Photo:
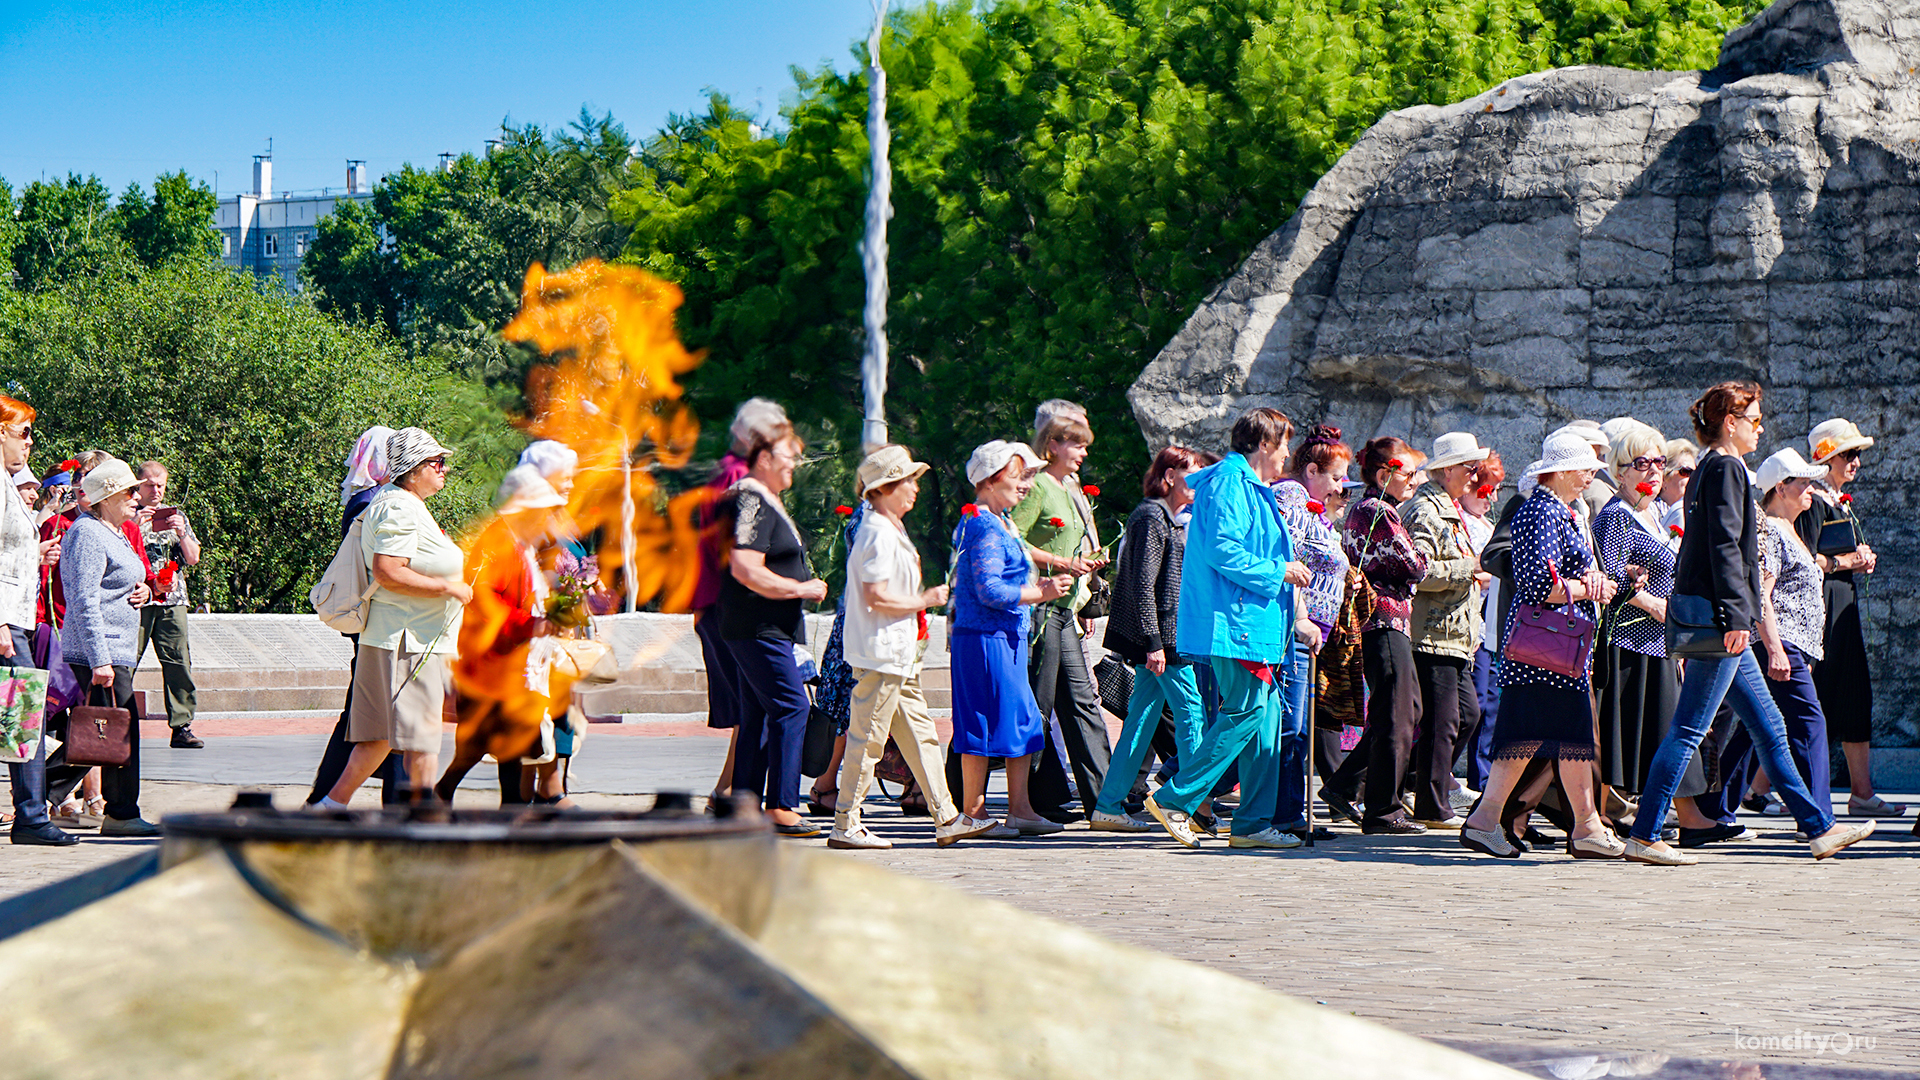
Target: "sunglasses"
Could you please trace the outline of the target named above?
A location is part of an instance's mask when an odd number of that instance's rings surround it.
[[[1764,430],[1763,415],[1753,415],[1743,414],[1738,418],[1748,422],[1756,432]]]
[[[1859,460],[1862,455],[1862,449],[1856,448],[1839,453],[1834,456],[1834,459],[1851,463]]]
[[[1664,469],[1668,460],[1665,456],[1641,456],[1633,459],[1631,465],[1635,471],[1648,472],[1656,468]]]
[[[31,441],[34,437],[34,429],[32,423],[27,423],[19,426],[18,437],[24,440]]]
[[[436,457],[422,462],[422,465],[432,467],[443,473],[447,472],[449,468],[448,460],[444,457]]]

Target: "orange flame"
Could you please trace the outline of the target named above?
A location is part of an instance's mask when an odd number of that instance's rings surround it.
[[[526,275],[521,310],[502,332],[507,339],[532,344],[553,362],[535,366],[527,378],[530,436],[562,442],[579,455],[579,470],[565,511],[581,536],[599,535],[600,583],[621,597],[631,581],[632,603],[676,612],[688,609],[699,574],[699,529],[693,517],[708,493],[693,491],[667,502],[655,482],[653,467],[682,468],[692,454],[698,430],[676,378],[696,366],[702,357],[683,348],[674,329],[674,313],[684,299],[678,287],[634,268],[608,266],[595,260],[553,275],[536,263]],[[462,700],[457,738],[462,746],[481,745],[502,760],[525,755],[549,709],[562,713],[572,684],[556,670],[546,695],[527,687],[526,561],[507,522],[495,517],[469,543],[468,562],[476,596],[464,613],[454,679]],[[542,570],[551,570],[553,551],[540,561]],[[631,565],[625,560],[626,537],[631,537]]]

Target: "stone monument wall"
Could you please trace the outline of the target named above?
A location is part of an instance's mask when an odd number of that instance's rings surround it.
[[[1537,456],[1542,435],[1570,419],[1634,415],[1672,436],[1691,436],[1684,409],[1708,383],[1748,377],[1766,386],[1767,428],[1758,460],[1830,417],[1848,416],[1878,440],[1853,491],[1881,563],[1864,600],[1878,695],[1877,740],[1887,746],[1920,746],[1920,543],[1912,462],[1920,459],[1920,0],[1782,0],[1727,38],[1715,71],[1674,73],[1579,67],[1517,78],[1454,106],[1420,106],[1383,117],[1308,194],[1295,215],[1206,300],[1131,389],[1130,399],[1149,442],[1220,446],[1233,418],[1252,405],[1275,405],[1298,421],[1337,423],[1352,442],[1392,432],[1423,446],[1442,431],[1472,430],[1500,451],[1513,475]]]

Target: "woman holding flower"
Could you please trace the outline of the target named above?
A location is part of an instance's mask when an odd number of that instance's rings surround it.
[[[1070,593],[1041,606],[1033,639],[1039,654],[1032,673],[1033,694],[1043,714],[1051,712],[1056,716],[1082,800],[1082,815],[1091,817],[1094,796],[1102,789],[1111,752],[1098,694],[1081,642],[1091,628],[1078,614],[1090,597],[1089,576],[1105,566],[1089,498],[1077,478],[1094,436],[1084,420],[1071,415],[1052,418],[1040,433],[1037,451],[1046,464],[1010,517],[1042,572],[1069,574],[1078,579]],[[1055,763],[1043,761],[1035,798],[1043,816],[1064,817],[1060,809],[1069,798],[1064,774]]]

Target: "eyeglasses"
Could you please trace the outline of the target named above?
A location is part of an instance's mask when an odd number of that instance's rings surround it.
[[[423,465],[435,468],[439,472],[444,473],[449,470],[449,466],[447,458],[443,457],[436,457],[422,462]]]
[[[1631,465],[1635,471],[1648,472],[1656,468],[1665,469],[1668,459],[1663,456],[1641,456],[1633,459]]]

